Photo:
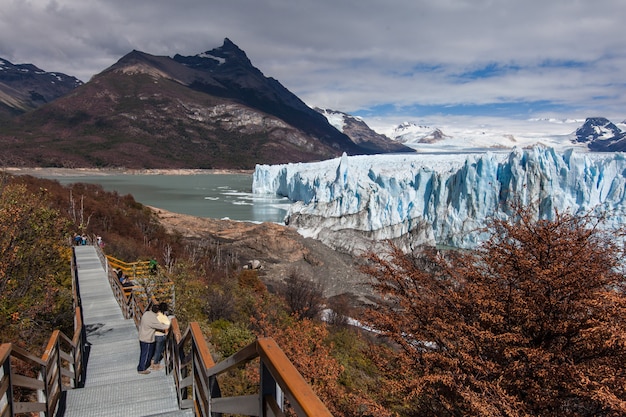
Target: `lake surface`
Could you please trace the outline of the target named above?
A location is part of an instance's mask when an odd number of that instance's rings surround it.
[[[57,180],[64,185],[81,182],[86,183],[99,184],[107,191],[115,191],[122,195],[131,194],[138,202],[170,211],[199,217],[218,218],[258,222],[270,221],[282,224],[289,204],[287,198],[252,194],[252,175],[244,174],[202,174],[180,175],[156,175],[152,174],[140,175],[131,174],[93,175],[66,175],[58,176],[40,173],[35,176]]]

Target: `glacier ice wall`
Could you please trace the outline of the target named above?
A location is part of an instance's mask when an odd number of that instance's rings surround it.
[[[572,150],[558,153],[553,149],[536,147],[528,150],[515,149],[509,153],[425,155],[382,155],[342,157],[322,162],[278,165],[257,165],[253,177],[253,192],[275,194],[287,197],[293,202],[285,219],[285,223],[297,228],[302,235],[317,238],[339,249],[355,252],[372,247],[371,243],[391,238],[408,251],[423,243],[470,248],[485,240],[487,236],[481,229],[489,217],[506,217],[508,208],[515,198],[526,204],[535,204],[540,218],[552,218],[555,209],[577,213],[593,210],[611,210],[609,227],[623,224],[626,219],[626,159],[623,153],[578,153]]]

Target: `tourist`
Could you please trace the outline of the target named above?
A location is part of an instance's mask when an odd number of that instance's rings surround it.
[[[117,272],[117,276],[119,281],[123,287],[129,287],[134,285],[132,281],[126,275],[120,267]]]
[[[160,363],[163,356],[167,331],[163,332],[158,330],[155,333],[155,348],[154,355],[152,359],[152,364],[150,368],[152,370],[160,370],[164,367]],[[168,307],[167,303],[163,302],[159,304],[159,310],[157,313],[157,318],[161,323],[165,324],[170,325],[170,320],[166,314]]]
[[[149,368],[151,364],[151,360],[154,355],[155,345],[155,332],[158,330],[164,331],[169,329],[169,324],[161,323],[156,316],[159,311],[159,306],[155,304],[145,311],[141,319],[139,327],[140,359],[137,368],[138,374],[149,374],[150,372]]]
[[[155,258],[151,258],[149,262],[149,272],[151,275],[155,275],[157,272],[158,267],[158,263]]]

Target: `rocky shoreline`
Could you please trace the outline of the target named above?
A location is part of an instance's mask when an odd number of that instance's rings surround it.
[[[320,283],[327,297],[343,294],[348,294],[354,298],[363,300],[371,292],[365,275],[359,271],[360,258],[336,251],[317,240],[303,237],[294,228],[269,222],[255,223],[197,217],[171,212],[150,206],[162,225],[171,233],[177,233],[190,240],[211,240],[219,243],[223,251],[230,251],[237,254],[237,258],[243,264],[256,260],[260,261],[261,268],[260,273],[263,280],[269,285],[283,281],[290,273],[295,272],[308,279]]]
[[[157,207],[150,207],[166,230],[190,240],[209,240],[219,242],[222,250],[229,250],[236,254],[242,265],[257,259],[261,266],[260,275],[267,284],[282,282],[292,271],[321,284],[327,297],[343,294],[347,294],[359,299],[370,292],[365,277],[359,270],[359,258],[334,250],[317,240],[303,237],[295,228],[270,222],[258,223],[200,217],[171,212]],[[0,170],[13,175],[26,175],[51,177],[57,176],[158,175],[236,174],[250,174],[254,171],[238,170],[163,169],[141,170],[132,170],[120,168],[95,169],[91,168],[0,168]]]
[[[2,167],[0,170],[15,175],[52,176],[96,176],[100,175],[104,176],[109,175],[187,175],[210,174],[252,174],[254,170],[237,170],[215,169],[138,169],[116,168],[56,168],[48,167],[44,168],[36,167]]]

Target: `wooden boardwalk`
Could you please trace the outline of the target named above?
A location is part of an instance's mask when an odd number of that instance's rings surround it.
[[[83,309],[83,316],[87,337],[87,345],[85,353],[87,357],[85,387],[67,391],[65,405],[58,415],[68,417],[76,417],[89,416],[93,417],[174,416],[193,416],[193,410],[179,410],[173,378],[166,374],[164,370],[152,372],[148,375],[139,375],[136,370],[139,357],[138,333],[133,320],[124,318],[110,287],[106,272],[93,246],[75,246],[78,285]]]

